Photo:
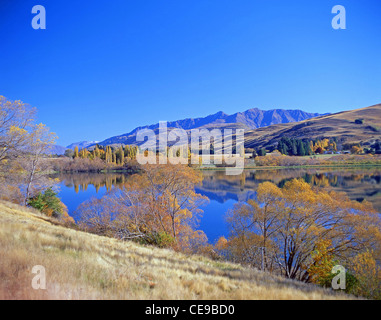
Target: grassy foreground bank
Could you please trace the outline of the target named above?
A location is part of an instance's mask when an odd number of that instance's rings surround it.
[[[349,299],[349,296],[302,283],[288,280],[234,264],[214,261],[198,256],[188,256],[168,250],[142,246],[136,244],[98,236],[63,227],[35,211],[6,202],[0,202],[0,299]],[[46,290],[34,290],[31,285],[34,275],[31,268],[36,265],[43,265],[46,270]]]

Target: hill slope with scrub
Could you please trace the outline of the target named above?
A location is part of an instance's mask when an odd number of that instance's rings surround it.
[[[245,147],[254,148],[276,146],[279,141],[283,138],[306,139],[331,138],[337,138],[342,144],[347,143],[351,144],[358,143],[366,145],[370,145],[378,139],[381,139],[381,103],[370,107],[321,116],[301,121],[297,123],[291,123],[277,124],[245,132]]]
[[[0,202],[0,299],[347,299],[352,297],[315,286],[285,279],[264,273],[235,264],[211,260],[201,256],[186,255],[169,250],[137,245],[132,242],[125,242],[82,232],[62,226],[58,222],[35,211],[6,202]],[[46,290],[33,290],[31,284],[34,274],[30,271],[34,265],[43,265],[46,270]]]

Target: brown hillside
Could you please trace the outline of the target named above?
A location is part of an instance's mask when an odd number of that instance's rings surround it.
[[[325,138],[336,137],[343,143],[355,143],[362,142],[367,145],[375,140],[381,138],[381,103],[370,107],[337,113],[329,115],[314,118],[295,123],[280,124],[249,131],[245,133],[245,146],[251,148],[266,147],[276,144],[282,137],[286,137],[304,139]],[[363,124],[357,124],[354,122],[358,119],[363,119]]]
[[[200,300],[251,300],[255,299],[288,300],[292,299],[303,300],[353,299],[354,297],[310,284],[289,280],[235,264],[222,261],[215,261],[201,256],[187,255],[169,250],[139,245],[135,243],[116,240],[66,228],[32,210],[5,202],[0,202],[0,299],[26,299],[31,300],[44,299],[97,299]],[[40,265],[46,268],[46,290],[34,290],[31,285],[34,275],[31,271],[34,265]]]

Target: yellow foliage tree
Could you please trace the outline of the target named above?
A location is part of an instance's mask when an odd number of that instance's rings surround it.
[[[381,268],[377,263],[373,251],[367,250],[359,254],[354,258],[351,264],[351,269],[353,270],[354,274],[358,281],[358,283],[355,289],[355,293],[362,296],[372,299],[381,299]]]
[[[316,249],[312,252],[311,257],[313,262],[308,268],[308,273],[310,277],[309,280],[310,281],[317,284],[324,284],[324,281],[330,277],[332,269],[336,263],[335,262],[334,256],[332,253],[333,250],[332,245],[332,241],[323,239],[316,243]]]
[[[343,258],[349,257],[359,250],[377,247],[377,241],[380,237],[380,218],[369,203],[352,201],[343,193],[336,193],[325,188],[313,188],[303,180],[295,179],[287,182],[282,189],[270,182],[261,183],[257,190],[257,199],[238,204],[234,208],[228,215],[227,220],[231,234],[229,242],[235,256],[263,269],[271,269],[276,266],[281,273],[287,277],[305,281],[309,281],[310,277],[309,270],[316,274],[329,262],[323,263],[330,255]],[[242,244],[241,249],[237,244]]]

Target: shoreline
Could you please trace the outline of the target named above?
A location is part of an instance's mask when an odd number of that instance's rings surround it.
[[[339,165],[309,165],[287,166],[253,166],[241,168],[236,168],[238,169],[249,170],[272,170],[277,169],[275,170],[294,169],[298,169],[319,168],[344,168],[373,167],[380,167],[381,169],[381,164],[341,164]],[[219,171],[226,170],[227,167],[217,167],[215,168],[196,168],[196,170],[205,171]]]
[[[275,170],[298,169],[308,169],[331,168],[381,168],[381,164],[377,163],[370,163],[368,164],[339,164],[335,165],[331,164],[319,165],[307,165],[285,166],[249,166],[242,168],[237,168],[235,169],[249,170]],[[122,169],[105,169],[98,171],[49,171],[44,174],[74,173],[78,174],[85,173],[104,174],[115,173],[125,173],[132,174],[140,172],[140,170]],[[195,167],[194,170],[205,171],[223,171],[229,168],[235,168],[233,167],[204,167],[206,168],[199,167]]]

